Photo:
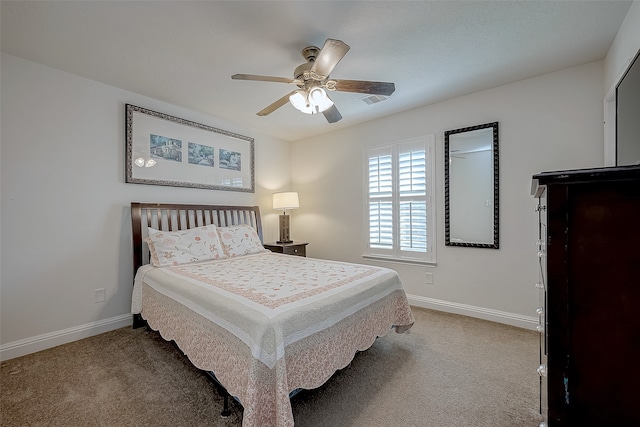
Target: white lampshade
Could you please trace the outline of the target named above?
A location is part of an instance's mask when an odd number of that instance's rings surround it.
[[[309,102],[312,106],[315,112],[323,112],[335,104],[331,100],[327,95],[324,89],[320,87],[313,87],[309,93],[308,98]]]
[[[297,90],[289,97],[290,103],[297,109],[302,112],[307,114],[311,114],[314,112],[313,108],[309,103],[307,97],[307,93],[302,90]]]
[[[278,193],[273,193],[273,209],[280,209],[282,210],[299,208],[299,200],[297,192],[282,192]]]

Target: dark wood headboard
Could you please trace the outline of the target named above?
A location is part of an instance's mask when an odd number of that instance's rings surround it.
[[[133,261],[134,273],[143,265],[149,262],[149,251],[145,240],[148,235],[147,228],[151,227],[155,229],[166,231],[181,230],[212,224],[222,227],[227,226],[245,224],[252,226],[256,230],[261,241],[263,240],[262,227],[259,206],[232,206],[177,204],[149,203],[131,202],[131,211],[133,246]]]

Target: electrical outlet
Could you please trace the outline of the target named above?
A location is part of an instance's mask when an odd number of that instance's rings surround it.
[[[105,302],[106,298],[106,292],[105,288],[94,289],[94,303],[100,303]]]
[[[432,285],[433,283],[433,273],[431,272],[425,272],[425,284]]]

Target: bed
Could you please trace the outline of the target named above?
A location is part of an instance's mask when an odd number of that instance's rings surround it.
[[[242,427],[294,426],[289,393],[295,390],[318,388],[338,370],[347,366],[358,351],[365,351],[380,337],[392,330],[402,334],[410,329],[414,320],[398,275],[390,269],[273,253],[262,248],[262,225],[258,207],[140,203],[132,202],[131,207],[134,270],[135,274],[132,304],[134,327],[144,324],[159,332],[164,339],[173,341],[196,367],[212,374],[231,396],[235,396],[244,408]]]

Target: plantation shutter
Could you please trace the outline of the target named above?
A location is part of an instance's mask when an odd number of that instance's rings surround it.
[[[425,252],[427,248],[427,223],[426,182],[426,153],[423,147],[422,149],[399,152],[399,242],[401,251],[408,251]]]
[[[369,157],[369,242],[371,247],[385,249],[393,249],[393,168],[391,151]]]
[[[420,138],[387,146],[370,149],[367,154],[367,189],[368,229],[367,256],[377,256],[423,262],[435,262],[433,239],[430,235],[434,209],[430,202],[433,189],[433,158],[431,154],[434,143],[434,137],[429,138]]]

